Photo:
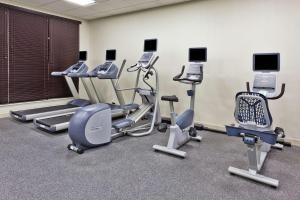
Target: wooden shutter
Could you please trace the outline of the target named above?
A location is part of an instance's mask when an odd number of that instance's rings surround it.
[[[3,104],[8,103],[8,61],[7,32],[7,19],[6,10],[5,8],[0,6],[0,104]]]
[[[9,85],[10,103],[45,99],[46,95],[45,76],[47,75],[47,71],[48,29],[47,17],[30,12],[12,9],[10,9],[9,14]]]
[[[51,77],[51,72],[56,71],[62,71],[66,69],[70,66],[78,61],[79,53],[79,23],[74,21],[57,18],[49,18],[49,38],[50,36],[49,45],[49,57],[48,80],[48,97],[51,98],[68,97],[72,95],[63,77]],[[74,79],[76,87],[78,88],[78,79]]]

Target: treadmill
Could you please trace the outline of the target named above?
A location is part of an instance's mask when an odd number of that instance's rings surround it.
[[[97,91],[93,83],[92,78],[107,79],[111,80],[118,99],[120,105],[112,104],[107,104],[111,106],[112,113],[112,117],[115,118],[123,116],[128,113],[128,109],[133,110],[138,109],[138,105],[131,105],[129,109],[127,104],[125,106],[123,96],[121,92],[117,91],[118,85],[118,80],[125,65],[125,59],[123,62],[120,71],[114,62],[116,55],[116,50],[106,50],[106,62],[103,64],[98,66],[89,72],[79,73],[69,73],[68,76],[71,77],[80,77],[87,93],[90,99],[92,99],[93,93],[97,95],[96,101],[93,103],[98,103],[103,102],[101,97]],[[34,119],[34,124],[38,127],[49,132],[53,133],[66,130],[69,126],[69,122],[71,118],[75,112],[68,112],[70,113],[56,115],[48,117],[45,117]],[[92,91],[90,90],[85,81],[83,81],[87,78],[89,79],[92,87]]]
[[[30,121],[36,118],[60,114],[73,112],[79,108],[86,106],[91,104],[90,101],[78,98],[79,96],[74,83],[72,79],[66,75],[70,73],[78,73],[87,72],[88,68],[84,61],[86,60],[87,51],[83,51],[81,53],[80,51],[79,61],[64,71],[60,72],[52,72],[51,75],[54,76],[60,77],[64,76],[70,89],[72,94],[76,99],[73,100],[64,105],[59,105],[39,108],[23,110],[15,111],[10,111],[10,113],[11,117],[19,121],[25,122]]]

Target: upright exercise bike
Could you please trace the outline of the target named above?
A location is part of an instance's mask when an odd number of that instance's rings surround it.
[[[252,92],[250,89],[250,85],[247,81],[247,92],[241,92],[237,93],[236,97],[235,118],[239,125],[230,125],[226,126],[226,131],[229,136],[243,137],[243,142],[248,146],[248,152],[249,166],[248,170],[239,169],[231,166],[227,169],[230,173],[254,180],[274,187],[278,187],[279,181],[275,179],[261,175],[259,173],[272,147],[279,149],[283,149],[283,144],[288,145],[290,144],[283,142],[284,134],[283,129],[278,127],[274,129],[272,127],[272,117],[270,111],[269,112],[268,100],[273,100],[281,98],[285,91],[285,84],[283,83],[281,87],[281,92],[277,95],[276,88],[276,73],[279,69],[280,57],[279,53],[275,53],[271,54],[253,54],[253,70],[259,72],[255,75]]]
[[[203,66],[202,62],[206,62],[206,57],[207,48],[190,48],[189,51],[189,67],[185,77],[182,77],[184,73],[185,66],[182,67],[181,73],[173,78],[172,80],[191,85],[191,89],[187,91],[187,95],[190,96],[190,108],[186,110],[178,116],[175,112],[173,103],[180,101],[175,95],[169,96],[162,96],[161,99],[163,101],[168,101],[170,106],[171,124],[170,129],[170,133],[168,142],[167,146],[155,145],[153,147],[155,150],[167,153],[184,158],[186,157],[186,152],[177,149],[191,140],[200,142],[202,138],[197,135],[197,131],[194,125],[194,110],[195,100],[196,86],[202,82],[203,78]]]

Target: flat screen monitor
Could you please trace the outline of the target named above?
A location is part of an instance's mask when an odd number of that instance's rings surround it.
[[[86,61],[87,59],[87,51],[80,51],[79,54],[79,60],[82,61]]]
[[[150,40],[145,40],[144,43],[144,52],[153,52],[157,51],[157,39],[148,39]]]
[[[112,61],[116,60],[116,50],[112,49],[113,50],[106,50],[106,60],[108,61]]]
[[[207,60],[207,48],[190,48],[189,51],[189,62],[206,62]]]
[[[280,69],[280,54],[278,53],[262,53],[258,54],[253,54],[253,70],[256,71],[279,71]]]

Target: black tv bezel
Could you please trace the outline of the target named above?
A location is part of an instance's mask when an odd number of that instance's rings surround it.
[[[189,62],[207,62],[207,47],[192,47],[194,48],[189,48],[188,59]],[[190,54],[191,50],[197,50],[195,49],[205,50],[206,51],[205,60],[199,61],[198,59],[197,61],[195,60],[191,61],[190,58]]]
[[[78,60],[81,61],[86,61],[88,57],[88,52],[86,51],[79,51],[79,55]],[[80,54],[85,52],[86,56],[86,59],[85,60],[79,59],[81,58]]]
[[[108,49],[106,50],[105,59],[107,61],[115,61],[117,56],[117,50],[115,49]],[[114,51],[115,53],[115,58],[112,60],[108,60],[107,57],[107,52],[109,51]]]
[[[158,39],[156,38],[152,38],[154,39],[145,39],[144,41],[144,49],[143,47],[144,52],[156,52],[158,48]],[[154,41],[152,40],[156,41],[156,49],[153,51],[146,51],[145,48],[146,45],[145,44],[147,41]]]
[[[279,72],[280,70],[280,53],[255,53],[253,54],[252,67],[253,71],[258,72]],[[256,70],[255,67],[255,56],[262,56],[264,55],[278,55],[278,65],[277,70]]]

